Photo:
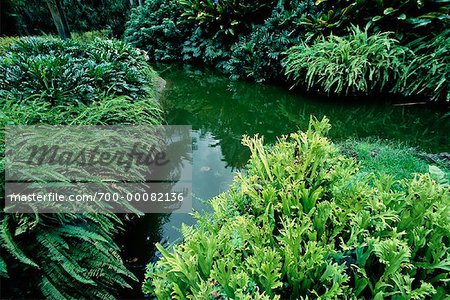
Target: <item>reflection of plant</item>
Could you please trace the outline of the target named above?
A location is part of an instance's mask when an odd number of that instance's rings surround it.
[[[252,153],[246,175],[239,175],[230,190],[211,201],[215,213],[204,216],[197,215],[198,223],[196,227],[183,227],[183,243],[175,246],[172,253],[158,245],[162,256],[156,264],[149,264],[143,290],[161,299],[177,297],[207,298],[260,299],[320,298],[330,299],[351,297],[381,299],[386,297],[398,299],[422,299],[434,295],[438,298],[448,297],[449,262],[449,202],[448,191],[431,180],[428,175],[422,175],[410,180],[398,182],[387,176],[368,177],[358,172],[358,167],[352,159],[343,157],[324,135],[330,128],[327,120],[311,122],[308,130],[283,138],[267,152],[260,138],[243,138]]]
[[[349,35],[342,37],[332,35],[318,38],[311,46],[304,44],[290,48],[287,52],[287,57],[284,62],[287,75],[295,80],[296,84],[303,83],[310,89],[316,89],[328,93],[343,94],[368,93],[374,91],[382,91],[389,87],[390,83],[396,80],[403,70],[403,60],[408,50],[398,44],[397,40],[391,38],[389,33],[381,33],[369,34],[367,26],[364,31],[356,27],[352,27]]]
[[[240,143],[243,134],[263,134],[269,143],[275,142],[278,135],[288,133],[297,128],[303,129],[307,128],[310,114],[320,117],[327,115],[335,124],[330,132],[330,137],[337,141],[351,137],[376,137],[398,141],[431,153],[448,151],[449,136],[445,134],[450,128],[449,116],[439,112],[432,108],[416,106],[396,106],[363,103],[345,104],[312,96],[299,96],[277,86],[253,84],[247,82],[231,81],[221,74],[208,69],[188,68],[178,68],[173,66],[161,74],[169,83],[163,105],[168,110],[169,124],[191,124],[194,129],[212,133],[220,142],[224,158],[230,167],[243,168],[250,154]]]

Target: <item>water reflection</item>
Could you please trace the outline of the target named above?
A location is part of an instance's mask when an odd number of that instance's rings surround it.
[[[259,133],[265,136],[267,141],[272,142],[281,134],[286,134],[296,130],[306,128],[311,114],[320,117],[325,115],[329,117],[333,127],[329,136],[335,140],[353,137],[376,137],[384,139],[397,140],[427,152],[442,152],[448,150],[449,144],[450,114],[429,107],[419,106],[395,106],[377,103],[368,104],[354,103],[344,103],[311,96],[303,96],[289,91],[284,87],[271,86],[245,82],[232,82],[225,77],[210,70],[200,70],[193,68],[170,67],[162,72],[162,76],[167,80],[168,89],[164,103],[167,109],[168,124],[189,124],[204,134],[210,133],[218,140],[227,164],[235,168],[243,167],[248,159],[248,153],[240,143],[242,135]]]

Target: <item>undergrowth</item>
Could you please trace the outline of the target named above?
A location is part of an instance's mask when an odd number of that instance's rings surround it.
[[[153,81],[157,75],[147,63],[145,54],[119,41],[95,40],[91,42],[62,41],[47,37],[20,39],[8,47],[6,52],[0,56],[0,146],[1,157],[0,162],[0,191],[3,195],[5,179],[4,175],[5,127],[9,125],[34,125],[38,124],[61,125],[161,124],[161,111],[156,95]],[[2,212],[0,239],[1,243],[0,272],[3,282],[14,282],[20,291],[15,291],[15,298],[19,295],[52,299],[114,299],[118,289],[130,288],[130,283],[138,279],[125,266],[120,256],[120,250],[114,239],[117,233],[122,231],[123,220],[114,214],[77,213],[45,214],[6,214]]]
[[[249,147],[252,154],[246,174],[238,174],[230,190],[212,200],[213,213],[201,216],[197,212],[198,223],[193,227],[183,226],[183,241],[169,250],[158,245],[161,255],[159,261],[148,265],[143,291],[161,299],[203,299],[222,298],[245,299],[407,299],[442,299],[449,296],[449,238],[450,194],[448,188],[438,184],[427,174],[417,174],[414,178],[397,181],[389,175],[361,173],[359,164],[353,159],[344,156],[325,136],[330,128],[327,118],[320,121],[312,120],[307,131],[295,133],[282,138],[271,148],[264,147],[262,137],[244,137],[243,144]]]

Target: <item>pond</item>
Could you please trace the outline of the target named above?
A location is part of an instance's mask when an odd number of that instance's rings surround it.
[[[257,133],[264,136],[266,143],[273,143],[278,136],[306,128],[311,114],[317,117],[328,116],[333,126],[329,136],[336,141],[353,137],[358,138],[372,137],[397,141],[425,152],[434,153],[448,151],[449,147],[450,114],[436,108],[421,105],[405,106],[397,106],[388,103],[383,99],[377,103],[370,103],[334,101],[313,95],[305,95],[290,91],[285,87],[244,82],[231,81],[225,76],[213,70],[169,65],[158,67],[159,74],[167,81],[166,88],[161,100],[165,108],[167,123],[173,125],[193,125],[193,207],[197,210],[208,210],[207,200],[226,190],[232,182],[234,172],[243,168],[249,157],[249,152],[241,143],[242,134],[253,135]],[[124,251],[128,266],[142,279],[145,266],[149,261],[155,260],[155,243],[160,242],[167,245],[176,242],[180,237],[181,223],[194,224],[193,218],[188,214],[156,215],[152,214],[131,222],[123,237]],[[123,292],[123,298],[142,298],[139,282],[132,291]]]

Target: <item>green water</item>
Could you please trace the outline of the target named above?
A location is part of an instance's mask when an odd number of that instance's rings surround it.
[[[161,66],[158,71],[167,82],[165,91],[161,100],[166,112],[167,123],[174,125],[193,125],[193,176],[194,210],[208,210],[205,201],[226,190],[232,181],[234,172],[245,166],[250,153],[240,143],[243,134],[252,135],[258,133],[264,136],[267,143],[275,142],[277,136],[306,128],[311,114],[317,117],[328,116],[333,126],[329,136],[336,141],[354,137],[360,138],[373,137],[397,141],[430,153],[449,151],[450,145],[448,133],[450,129],[450,115],[442,110],[425,106],[394,106],[390,104],[380,104],[344,103],[325,99],[315,96],[304,96],[281,87],[244,82],[232,82],[222,75],[211,70]],[[148,215],[132,223],[126,232],[125,249],[126,257],[130,259],[129,267],[136,270],[137,275],[142,276],[145,264],[154,258],[154,243],[161,242],[167,245],[176,241],[180,236],[179,229],[182,223],[193,224],[193,220],[189,214],[173,214],[169,216]],[[133,295],[126,296],[138,298],[140,289],[137,285]]]

